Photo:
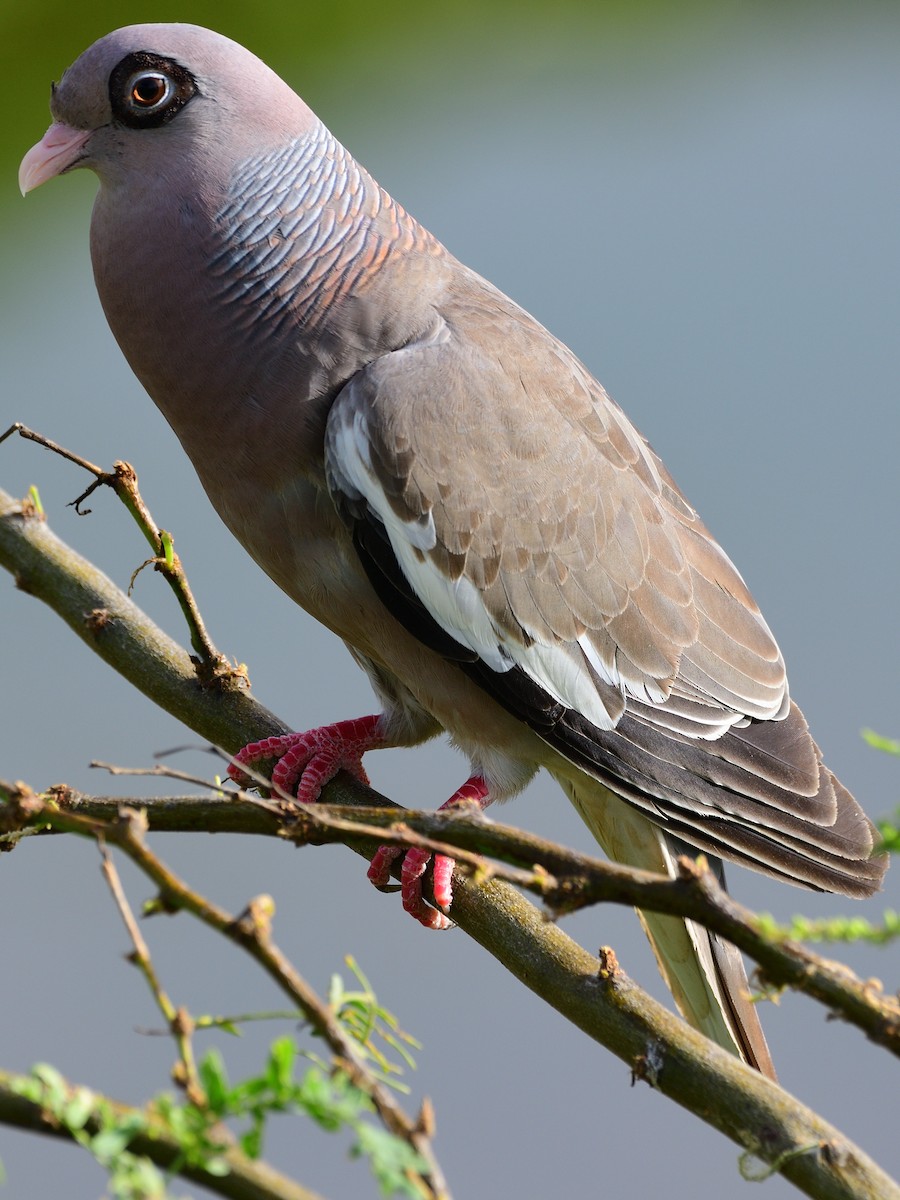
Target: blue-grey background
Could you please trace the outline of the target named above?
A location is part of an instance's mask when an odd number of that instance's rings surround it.
[[[580,354],[649,438],[747,578],[783,647],[796,696],[832,766],[876,817],[898,803],[898,764],[861,743],[861,726],[898,734],[897,394],[900,11],[894,3],[533,4],[381,5],[203,3],[16,7],[0,5],[2,204],[0,427],[18,418],[101,464],[130,459],[158,523],[172,530],[217,645],[249,666],[256,695],[298,729],[372,710],[368,686],[341,646],[265,580],[212,514],[176,441],[126,368],[103,321],[91,280],[86,234],[95,182],[86,172],[58,180],[22,202],[15,190],[15,164],[47,126],[47,85],[93,39],[126,20],[185,19],[212,25],[249,45],[288,78],[375,176],[458,255],[524,304]],[[706,1200],[757,1193],[739,1178],[736,1147],[644,1086],[630,1088],[627,1068],[524,990],[463,934],[429,935],[366,884],[362,861],[338,847],[295,851],[259,839],[157,836],[154,846],[199,888],[234,911],[262,890],[277,899],[277,940],[320,989],[350,951],[373,977],[383,1000],[424,1043],[412,1087],[436,1103],[439,1154],[457,1198],[667,1194]],[[0,1066],[21,1070],[47,1059],[73,1079],[135,1103],[164,1086],[173,1055],[169,1042],[133,1032],[160,1023],[141,979],[122,959],[129,947],[87,842],[35,839],[0,861]],[[136,766],[191,737],[102,666],[54,616],[0,578],[0,776],[112,792],[115,783],[85,766],[92,757]],[[899,1173],[896,1064],[808,1001],[789,995],[762,1013],[784,1086],[842,1128],[893,1173]],[[18,495],[37,483],[54,529],[125,586],[146,549],[123,509],[100,495],[84,520],[64,506],[88,481],[72,467],[16,440],[0,447],[0,484]],[[281,1005],[270,983],[185,917],[145,928],[169,994],[196,1012],[238,1012]],[[0,1128],[8,1200],[101,1196],[105,1177],[80,1151]],[[288,1118],[272,1125],[270,1158],[330,1198],[372,1196],[375,1187],[338,1141]],[[407,805],[436,806],[461,782],[466,765],[444,745],[369,757],[374,784]],[[660,996],[665,995],[633,913],[602,907],[564,923],[589,948],[612,943],[626,969]],[[808,895],[733,869],[731,887],[744,902],[779,913],[879,912],[899,897],[896,865],[883,896],[866,906]],[[497,815],[587,851],[592,840],[548,779]],[[179,613],[160,578],[142,573],[135,599],[180,638]],[[235,1041],[216,1034],[235,1078],[257,1068],[268,1029]],[[857,971],[900,983],[896,948],[847,954]],[[121,870],[136,905],[150,890],[125,863]],[[761,1185],[770,1200],[797,1194],[781,1178]],[[181,755],[175,765],[209,771],[206,759]]]

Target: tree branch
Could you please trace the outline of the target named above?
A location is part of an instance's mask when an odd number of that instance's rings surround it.
[[[170,832],[215,829],[219,832],[250,833],[283,837],[297,844],[341,843],[369,858],[377,845],[391,842],[454,856],[458,872],[481,879],[502,879],[536,895],[556,916],[591,903],[615,903],[692,919],[730,940],[759,964],[765,987],[791,987],[813,998],[895,1055],[900,1056],[900,999],[885,994],[879,980],[861,980],[847,965],[829,960],[790,940],[774,941],[762,930],[760,919],[721,888],[712,872],[700,862],[682,858],[676,879],[582,855],[518,829],[489,820],[474,806],[435,812],[417,812],[387,807],[357,806],[370,799],[369,790],[348,779],[347,792],[360,792],[351,802],[275,811],[246,794],[175,796],[143,801],[128,797],[92,797],[57,789],[53,798],[64,813],[70,811],[110,822],[122,806],[145,808],[150,830]],[[46,824],[48,816],[22,813],[22,827]],[[15,799],[18,789],[0,780],[0,798]],[[508,868],[483,861],[482,854],[516,865]],[[46,831],[53,832],[52,815]]]
[[[29,501],[19,502],[0,489],[0,565],[13,574],[17,588],[47,603],[93,651],[153,701],[208,740],[233,752],[255,737],[277,736],[291,731],[239,686],[203,688],[190,655],[150,620],[109,578],[55,536]]]
[[[323,1200],[319,1193],[311,1191],[263,1162],[250,1159],[236,1147],[226,1147],[218,1155],[226,1161],[230,1169],[228,1175],[214,1174],[198,1166],[183,1163],[183,1150],[161,1120],[145,1112],[95,1094],[96,1108],[106,1106],[117,1120],[124,1123],[130,1118],[143,1123],[143,1129],[135,1135],[129,1145],[130,1152],[149,1159],[164,1170],[177,1168],[179,1174],[230,1200]],[[0,1070],[0,1123],[64,1139],[74,1140],[71,1132],[42,1105],[22,1095],[21,1091],[33,1085],[31,1078]],[[100,1118],[95,1115],[89,1117],[85,1125],[86,1132],[93,1134],[100,1130]],[[77,1089],[72,1085],[70,1091],[73,1097]]]
[[[597,959],[575,943],[509,885],[495,879],[476,886],[461,879],[454,902],[454,920],[529,987],[590,1036],[628,1062],[636,1078],[644,1079],[788,1178],[806,1194],[830,1200],[900,1200],[900,1187],[842,1134],[807,1107],[684,1024],[637,987],[617,966],[613,952],[605,949]],[[18,584],[47,602],[103,657],[156,701],[203,736],[232,751],[249,740],[284,732],[284,727],[246,693],[202,690],[192,678],[189,658],[103,576],[53,536],[46,525],[0,491],[0,563],[16,573]],[[328,802],[361,798],[380,807],[384,799],[340,777],[325,789]],[[110,616],[98,630],[84,616],[96,607]]]

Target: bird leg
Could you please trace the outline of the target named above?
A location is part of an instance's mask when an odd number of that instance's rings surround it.
[[[438,909],[427,904],[422,895],[422,878],[432,856],[429,851],[416,847],[404,851],[402,847],[382,845],[373,858],[368,871],[368,878],[376,887],[383,888],[389,885],[391,864],[401,855],[405,855],[401,870],[401,896],[404,910],[429,929],[444,929],[453,924],[445,914],[452,904],[452,873],[455,864],[453,858],[440,854],[434,855],[433,876],[433,893]],[[461,786],[441,807],[440,811],[467,801],[475,801],[484,809],[490,802],[489,786],[481,775],[474,775]]]

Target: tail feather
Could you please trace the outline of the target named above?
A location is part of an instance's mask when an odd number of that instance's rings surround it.
[[[728,1010],[730,1027],[739,1043],[740,1057],[767,1077],[777,1082],[777,1075],[755,1004],[752,999],[743,958],[737,948],[717,935],[702,930],[709,940],[715,967],[723,998]]]
[[[750,999],[750,986],[739,950],[693,921],[669,915],[638,911],[638,915],[648,937],[662,975],[685,1019],[708,1037],[771,1079],[777,1078],[755,1004]],[[624,864],[675,876],[677,856],[697,852],[662,829],[594,780],[577,781],[561,776],[557,778],[608,857]],[[717,859],[710,862],[724,886],[724,873]]]

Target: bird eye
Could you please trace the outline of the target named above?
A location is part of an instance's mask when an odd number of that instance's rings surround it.
[[[139,130],[157,129],[174,120],[185,106],[199,93],[196,79],[186,67],[174,60],[148,50],[136,50],[124,56],[111,72],[108,82],[108,93],[111,112],[114,122],[128,128]]]
[[[147,112],[157,110],[165,106],[175,93],[175,87],[173,81],[160,71],[146,71],[135,74],[128,82],[127,91],[128,102],[134,109]]]

